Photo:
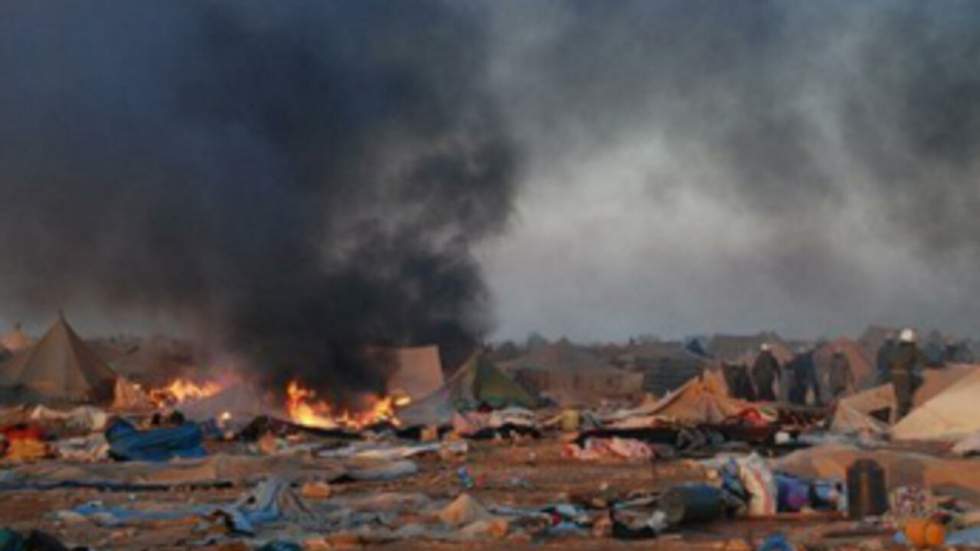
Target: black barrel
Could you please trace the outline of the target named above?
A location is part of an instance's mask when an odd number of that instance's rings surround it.
[[[850,519],[861,519],[871,516],[880,516],[888,510],[887,495],[884,470],[878,463],[870,459],[860,459],[851,464],[847,471],[848,509]]]
[[[705,522],[717,519],[724,515],[724,504],[722,492],[719,488],[704,484],[685,484],[670,488],[661,496],[659,504],[666,517],[667,522],[671,525],[676,525],[694,522]]]

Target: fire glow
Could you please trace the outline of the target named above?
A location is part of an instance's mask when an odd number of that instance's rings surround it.
[[[371,395],[365,397],[366,407],[360,411],[337,410],[326,401],[316,399],[316,391],[302,386],[299,382],[294,380],[286,386],[286,411],[292,421],[300,425],[328,429],[350,429],[359,430],[372,425],[386,423],[396,426],[400,425],[396,415],[396,407],[402,407],[411,401],[406,397],[398,397],[390,396],[382,397]]]
[[[149,395],[152,401],[158,405],[179,404],[191,400],[206,398],[214,395],[220,392],[223,388],[222,384],[212,381],[206,381],[199,384],[187,379],[177,378],[167,385],[163,387],[149,390]]]

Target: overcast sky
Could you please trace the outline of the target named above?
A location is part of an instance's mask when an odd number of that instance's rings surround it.
[[[325,59],[321,79],[328,87],[337,77],[354,84],[329,97],[354,124],[370,119],[364,140],[404,140],[334,166],[328,177],[402,156],[423,158],[457,143],[465,168],[480,132],[507,167],[466,180],[499,187],[489,194],[468,185],[464,201],[438,196],[406,207],[376,201],[405,191],[397,184],[373,185],[374,196],[343,191],[374,206],[371,216],[412,218],[419,208],[461,210],[439,222],[433,233],[457,232],[447,266],[459,260],[466,291],[450,311],[459,312],[477,303],[467,269],[474,254],[489,288],[492,338],[522,338],[531,331],[589,341],[652,333],[670,337],[699,333],[775,330],[790,336],[853,334],[871,322],[936,328],[980,337],[980,183],[977,162],[980,139],[980,3],[967,1],[677,2],[429,2],[413,19],[384,9],[333,9],[299,2],[270,11],[262,2],[223,15],[220,3],[205,10],[99,1],[88,16],[8,6],[6,41],[0,40],[0,69],[21,83],[0,94],[0,112],[7,124],[4,186],[20,185],[11,168],[34,175],[61,152],[88,167],[87,149],[69,145],[37,155],[64,127],[37,129],[33,116],[61,115],[59,124],[133,128],[148,121],[170,132],[172,112],[143,113],[194,87],[222,73],[198,105],[179,104],[180,125],[146,173],[167,185],[157,168],[182,157],[188,139],[201,140],[193,151],[218,158],[186,169],[193,175],[183,192],[195,204],[196,182],[228,181],[226,169],[242,170],[242,159],[261,159],[258,169],[235,175],[255,180],[255,194],[269,193],[261,174],[288,175],[296,150],[282,158],[249,128],[269,121],[233,110],[249,111],[256,98],[248,95],[232,110],[222,110],[221,95],[244,87],[233,68],[259,58],[268,78],[256,97],[272,106],[295,101],[287,127],[270,130],[320,141],[331,154],[334,118],[328,112],[311,131],[300,116],[320,101],[318,81],[303,71]],[[166,271],[176,265],[144,255],[139,232],[125,245],[117,233],[74,248],[63,263],[14,254],[2,273],[6,322],[24,318],[36,331],[54,315],[55,305],[68,305],[72,318],[94,331],[174,330],[174,293],[183,310],[214,290],[206,285],[187,295],[184,280]],[[144,173],[123,147],[107,178],[71,188],[115,218],[126,198],[110,180]],[[9,244],[59,243],[78,231],[29,228],[20,221],[2,224]],[[104,281],[138,250],[142,259],[121,300]],[[79,286],[72,277],[77,254],[92,250],[109,270],[92,270],[95,281]],[[96,57],[52,46],[58,28],[77,30],[81,46],[105,50]],[[249,212],[274,232],[287,211],[267,216],[265,195],[254,195]],[[245,271],[263,258],[261,244],[230,264]],[[308,187],[316,201],[330,201],[317,166]],[[202,29],[217,33],[206,56],[195,49]],[[64,72],[84,76],[81,90],[57,80]],[[326,215],[346,219],[345,203],[327,204]],[[214,238],[219,247],[238,240],[221,226]],[[38,267],[58,267],[56,281],[35,277]],[[428,242],[417,251],[424,256],[446,251]],[[25,219],[52,214],[47,202]],[[19,200],[30,204],[37,192],[20,190]],[[399,93],[355,88],[401,86]],[[494,202],[484,213],[467,201]],[[431,106],[446,110],[426,121],[425,112]],[[120,300],[121,308],[106,308],[105,296]],[[307,211],[304,195],[288,208]],[[152,300],[154,281],[168,289]],[[411,236],[396,220],[393,235]],[[64,97],[80,98],[78,113]],[[325,243],[346,243],[339,233]]]

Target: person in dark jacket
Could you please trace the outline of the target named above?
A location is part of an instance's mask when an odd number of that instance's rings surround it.
[[[751,401],[755,401],[755,393],[748,372],[748,368],[742,364],[732,364],[725,362],[722,367],[724,377],[729,388],[730,396],[740,399]]]
[[[832,356],[827,379],[827,388],[831,399],[838,399],[850,391],[854,390],[855,381],[852,369],[848,359],[841,349],[835,349]]]
[[[897,419],[903,418],[912,408],[914,393],[922,383],[922,370],[925,363],[924,358],[916,343],[916,336],[913,329],[905,329],[900,333],[899,342],[890,357],[890,377],[895,391],[897,410]]]
[[[896,347],[895,335],[892,331],[886,334],[884,342],[877,352],[875,361],[876,373],[876,385],[882,385],[891,382],[891,357]]]
[[[817,377],[816,365],[814,359],[814,350],[802,347],[786,367],[787,374],[791,376],[792,382],[789,386],[788,398],[791,403],[799,405],[806,405],[808,392],[812,390],[816,406],[821,405],[821,395]]]
[[[756,396],[759,401],[775,401],[776,397],[774,388],[774,384],[779,381],[781,373],[781,366],[774,356],[768,343],[763,343],[760,349],[760,353],[757,357],[751,371],[752,380],[755,386]]]

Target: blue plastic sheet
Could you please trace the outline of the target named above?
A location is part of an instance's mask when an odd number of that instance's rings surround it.
[[[167,461],[174,458],[193,458],[204,457],[206,453],[202,446],[203,432],[197,423],[186,423],[177,427],[141,431],[125,420],[118,419],[106,429],[105,436],[110,446],[110,455],[117,460],[129,460],[159,462]]]
[[[173,520],[196,516],[204,517],[219,514],[226,515],[232,528],[235,532],[252,535],[257,531],[255,526],[279,520],[284,514],[276,498],[289,486],[285,481],[277,478],[270,478],[233,504],[227,505],[214,504],[210,505],[181,505],[165,510],[148,510],[130,509],[123,507],[108,507],[98,502],[83,504],[71,510],[86,517],[97,517],[103,524],[120,525],[136,522]]]

